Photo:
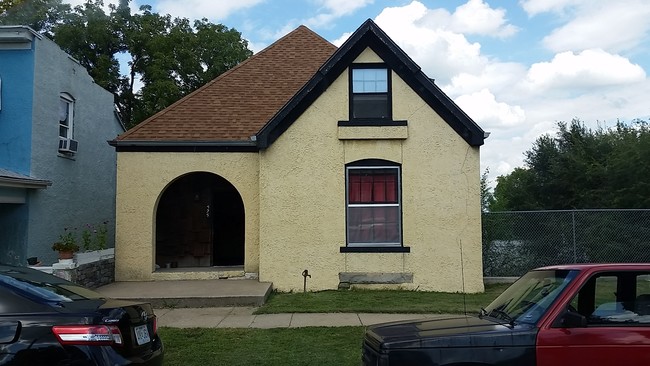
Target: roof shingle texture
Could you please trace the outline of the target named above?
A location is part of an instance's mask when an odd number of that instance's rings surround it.
[[[118,137],[117,140],[149,141],[247,141],[254,135],[301,89],[336,50],[336,47],[306,27],[302,25],[260,52]]]

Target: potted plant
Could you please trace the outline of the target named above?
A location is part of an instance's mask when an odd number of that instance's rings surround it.
[[[76,252],[80,249],[76,242],[76,239],[72,231],[65,227],[64,234],[60,235],[59,240],[52,245],[52,249],[59,252],[59,259],[72,259],[75,251]]]

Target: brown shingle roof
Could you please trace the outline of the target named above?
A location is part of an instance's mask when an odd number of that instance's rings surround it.
[[[285,105],[331,56],[336,51],[336,47],[306,27],[300,26],[265,49],[163,110],[118,137],[117,141],[247,141],[254,135]]]

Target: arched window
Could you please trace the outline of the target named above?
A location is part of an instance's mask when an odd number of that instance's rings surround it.
[[[347,235],[347,245],[360,247],[375,246],[402,246],[401,210],[401,165],[389,161],[374,159],[368,159],[351,163],[346,166]]]

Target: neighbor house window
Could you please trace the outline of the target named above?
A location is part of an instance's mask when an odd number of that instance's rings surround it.
[[[400,165],[380,160],[365,160],[350,164],[346,168],[347,198],[347,246],[401,246],[401,192]]]
[[[367,120],[371,119],[386,120],[392,118],[390,90],[390,74],[388,69],[382,64],[370,64],[366,65],[355,65],[351,68],[350,87],[350,118],[354,120]]]
[[[74,101],[72,97],[65,93],[60,94],[59,113],[59,137],[63,139],[73,139],[73,128],[74,106]]]

